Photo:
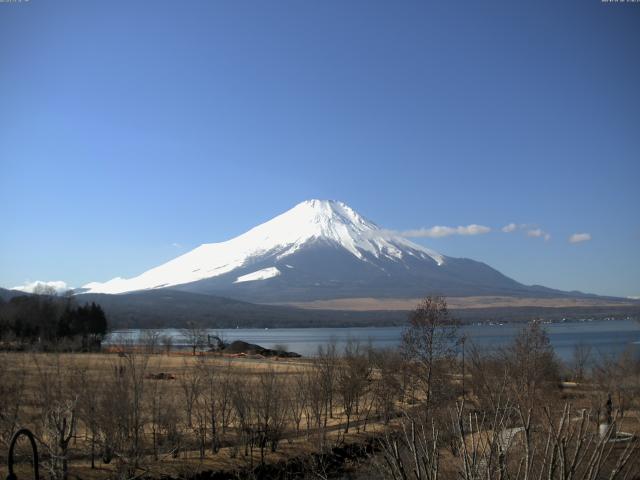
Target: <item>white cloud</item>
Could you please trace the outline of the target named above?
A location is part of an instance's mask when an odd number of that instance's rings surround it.
[[[405,237],[440,238],[455,235],[461,235],[468,236],[485,234],[494,230],[490,227],[476,224],[472,224],[465,226],[459,226],[455,227],[449,226],[435,226],[428,228],[413,229],[404,231],[387,231],[391,234],[398,234]],[[552,235],[535,224],[519,223],[511,222],[499,228],[499,230],[505,233],[511,233],[521,231],[529,237],[536,238],[540,238],[547,242],[551,239]]]
[[[527,231],[527,236],[534,238],[542,238],[546,241],[550,240],[551,236],[549,233],[539,228],[535,228],[537,229],[531,229]]]
[[[472,225],[454,227],[444,226],[436,226],[429,228],[425,228],[403,231],[400,235],[408,237],[439,238],[454,235],[461,235],[468,236],[485,234],[491,231],[491,228],[483,225],[471,224]]]
[[[568,241],[573,244],[579,243],[591,240],[591,238],[592,238],[590,233],[574,233],[569,237]]]
[[[12,287],[13,290],[19,290],[28,293],[33,293],[37,287],[50,287],[54,289],[57,293],[61,293],[66,291],[72,288],[63,281],[36,281],[32,282],[27,282],[23,285]]]

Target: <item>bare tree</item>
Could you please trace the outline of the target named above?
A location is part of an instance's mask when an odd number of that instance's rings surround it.
[[[346,417],[345,431],[343,432],[348,433],[352,416],[360,412],[361,402],[369,383],[371,375],[371,364],[367,355],[361,351],[360,343],[353,341],[349,341],[346,346],[345,351],[338,373],[337,388],[342,400],[343,410]]]
[[[197,349],[198,349],[206,345],[207,338],[205,329],[195,322],[190,321],[182,331],[182,335],[186,340],[188,345],[192,346],[192,353],[195,357]]]
[[[574,379],[577,381],[581,381],[584,379],[586,372],[586,368],[590,360],[591,356],[591,346],[582,342],[575,345],[573,352],[571,366],[573,371]]]
[[[122,352],[112,366],[112,374],[103,379],[99,405],[100,428],[103,446],[103,461],[109,462],[115,457],[117,473],[120,478],[132,478],[145,459],[144,442],[144,430],[148,419],[145,407],[148,403],[144,380],[147,372],[149,356],[136,353],[134,349],[123,345]]]
[[[209,401],[210,397],[206,393],[206,382],[207,376],[202,365],[196,367],[202,371],[201,376],[202,378],[199,390],[194,403],[193,414],[194,421],[192,426],[192,430],[195,436],[197,442],[200,461],[204,458],[206,454],[208,432],[211,410],[211,402]]]
[[[380,350],[374,352],[372,360],[376,370],[373,380],[372,392],[375,402],[375,407],[377,412],[382,418],[385,425],[389,423],[394,414],[396,407],[396,403],[402,396],[402,390],[403,386],[400,378],[402,373],[402,359],[396,350]]]
[[[336,343],[332,340],[327,346],[319,346],[317,353],[315,367],[318,371],[324,398],[326,403],[325,406],[325,413],[329,418],[333,418],[334,398],[334,394],[337,377],[338,357]]]
[[[178,458],[182,447],[183,439],[183,432],[180,427],[179,408],[179,400],[172,395],[161,395],[159,398],[158,419],[157,417],[158,431],[158,444],[164,446],[163,450],[169,453],[174,458]]]
[[[186,415],[186,423],[189,428],[193,428],[193,421],[192,421],[194,406],[202,388],[202,370],[194,367],[188,363],[185,357],[183,371],[178,377],[179,384],[181,389],[183,403]]]
[[[282,435],[286,419],[286,408],[283,396],[284,387],[283,382],[279,375],[271,368],[259,373],[258,380],[253,398],[254,402],[253,411],[255,412],[256,430],[257,438],[260,451],[261,463],[264,463],[266,445],[270,443],[271,451],[275,453],[279,441]]]
[[[430,408],[434,393],[438,393],[445,381],[444,365],[455,357],[458,339],[457,332],[457,323],[449,314],[446,301],[443,297],[426,297],[409,315],[409,327],[404,331],[402,339],[402,349],[407,359],[414,363],[418,371],[418,380],[422,386],[426,410]]]
[[[225,366],[220,370],[218,379],[219,379],[217,394],[216,399],[218,403],[218,407],[217,409],[219,413],[221,432],[223,436],[226,432],[233,419],[232,390],[232,384],[234,376],[231,360],[227,359]]]
[[[592,379],[598,387],[592,393],[594,406],[599,412],[607,397],[611,396],[622,416],[632,405],[637,404],[640,391],[640,361],[633,349],[629,348],[617,355],[602,355],[594,362]]]
[[[255,441],[255,421],[253,408],[254,404],[252,400],[253,390],[253,386],[248,383],[246,378],[238,376],[234,378],[232,386],[232,401],[238,426],[239,438],[240,443],[244,446],[244,456],[248,456],[250,460],[250,466],[253,467],[253,449]]]
[[[228,378],[225,378],[225,374],[219,370],[215,364],[208,362],[202,364],[202,398],[203,406],[208,415],[208,421],[210,432],[210,444],[211,452],[215,454],[219,451],[221,440],[221,434],[224,415],[223,415],[228,408],[230,395]]]
[[[165,335],[161,336],[160,341],[163,347],[165,355],[170,355],[173,344],[173,337],[170,335]]]
[[[159,457],[158,445],[160,438],[160,433],[163,428],[163,421],[164,413],[170,408],[166,394],[165,382],[161,379],[152,377],[153,379],[147,387],[145,398],[145,410],[147,413],[148,426],[151,430],[152,449],[154,460],[158,461]]]
[[[523,328],[510,345],[503,350],[501,358],[505,365],[511,380],[509,384],[513,395],[522,404],[530,408],[540,403],[543,395],[553,394],[555,389],[546,387],[558,384],[560,378],[559,365],[547,334],[539,323],[535,322]]]
[[[440,456],[438,442],[438,432],[433,424],[429,426],[418,422],[413,418],[407,417],[401,424],[399,431],[394,433],[389,432],[381,439],[380,444],[382,452],[382,461],[378,462],[384,478],[396,480],[407,480],[411,479],[422,480],[437,480],[440,476]]]
[[[509,371],[500,354],[493,351],[485,351],[480,349],[475,345],[471,344],[470,348],[467,349],[466,363],[468,372],[470,379],[470,387],[475,397],[478,406],[480,410],[485,411],[495,412],[511,394]]]
[[[57,480],[67,480],[68,474],[69,444],[76,432],[78,408],[78,396],[70,382],[59,354],[42,358],[34,355],[33,359],[37,370],[39,387],[38,404],[41,415],[41,425],[40,436],[41,444],[45,446],[48,456],[47,464],[51,477]]]
[[[320,369],[316,367],[308,370],[304,373],[304,382],[307,393],[308,401],[306,407],[307,429],[307,436],[310,437],[312,424],[316,428],[321,449],[325,447],[326,425],[327,421],[326,408],[328,404],[327,393],[324,382],[322,382],[323,375]]]
[[[160,334],[157,330],[149,329],[145,329],[141,335],[140,342],[146,354],[155,354],[160,342]]]
[[[84,424],[86,435],[90,435],[90,454],[91,468],[95,469],[96,446],[100,431],[99,426],[98,403],[100,388],[99,389],[100,380],[90,373],[88,368],[76,368],[74,372],[74,380],[79,387],[80,394],[78,398],[78,418]]]
[[[43,443],[47,446],[49,453],[49,462],[51,475],[53,479],[68,480],[68,454],[70,441],[75,436],[77,421],[77,399],[69,400],[57,401],[47,409],[44,424],[44,435],[42,438],[46,439]]]
[[[568,403],[556,412],[547,408],[544,415],[535,420],[530,411],[522,416],[507,403],[501,405],[494,412],[489,414],[467,409],[461,401],[451,413],[459,450],[458,455],[449,458],[446,466],[440,459],[440,433],[433,421],[420,421],[408,416],[402,423],[398,431],[388,433],[381,441],[382,459],[380,463],[385,477],[399,480],[418,479],[459,478],[465,480],[587,480],[632,478],[639,461],[639,439],[635,438],[615,449],[612,442],[615,429],[613,424],[602,437],[590,428],[589,413],[581,409],[577,417]]]
[[[291,418],[295,426],[296,435],[300,433],[300,427],[308,402],[309,391],[306,387],[305,375],[300,372],[297,374],[288,382],[286,387],[288,407],[291,415]]]

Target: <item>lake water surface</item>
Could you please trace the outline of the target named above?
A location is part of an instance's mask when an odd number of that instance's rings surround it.
[[[340,349],[350,340],[357,340],[364,343],[369,343],[378,348],[396,347],[400,344],[403,327],[355,327],[353,328],[293,328],[271,329],[227,329],[209,330],[209,334],[217,334],[223,337],[226,342],[241,340],[268,348],[272,348],[277,345],[306,356],[313,356],[317,351],[318,346],[335,342]],[[567,361],[571,359],[575,346],[579,344],[590,345],[593,357],[616,355],[631,347],[640,356],[640,323],[629,320],[596,320],[592,321],[557,323],[543,325],[559,358]],[[470,342],[482,347],[493,348],[507,345],[524,326],[520,324],[503,324],[501,325],[465,325],[460,329]],[[120,330],[112,333],[107,339],[106,343],[115,342],[124,337],[137,342],[142,336],[144,330]],[[177,346],[186,345],[186,341],[181,330],[176,329],[159,330],[160,335],[169,335],[173,337],[173,344]]]

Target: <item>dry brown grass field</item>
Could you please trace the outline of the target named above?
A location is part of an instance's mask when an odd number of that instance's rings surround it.
[[[243,385],[247,396],[253,395],[264,378],[273,379],[276,388],[270,393],[278,396],[278,408],[289,410],[291,400],[314,372],[314,361],[309,359],[249,358],[215,355],[191,355],[187,352],[175,352],[170,354],[144,353],[132,349],[126,353],[1,353],[0,360],[3,367],[2,379],[17,387],[15,400],[19,405],[19,425],[29,427],[44,444],[54,441],[44,427],[43,411],[47,406],[41,402],[48,396],[48,402],[71,401],[79,411],[82,403],[93,403],[97,411],[101,402],[121,401],[109,387],[122,375],[139,375],[140,386],[148,397],[139,409],[145,418],[140,433],[147,451],[141,452],[139,461],[147,475],[158,477],[165,475],[179,476],[201,470],[230,470],[259,464],[262,460],[258,449],[238,454],[238,444],[243,442],[238,418],[229,419],[218,452],[199,454],[199,431],[207,426],[204,399],[195,399],[191,413],[185,406],[191,395],[204,396],[206,374],[224,375],[229,383],[224,388],[217,384],[211,396],[232,395],[231,389]],[[363,413],[352,414],[350,431],[345,433],[346,418],[336,398],[329,415],[324,414],[320,424],[312,418],[314,412],[308,407],[301,406],[296,421],[289,413],[281,422],[277,450],[268,452],[264,461],[275,462],[316,451],[319,443],[335,444],[353,441],[379,430],[380,420],[373,415],[371,401],[366,401],[366,420]],[[69,447],[69,476],[80,478],[103,478],[117,476],[116,461],[104,464],[96,447],[95,469],[90,467],[91,435],[90,421],[78,414],[76,429]],[[173,453],[174,446],[154,457],[151,451],[153,428],[149,424],[153,400],[163,402],[164,408],[173,410],[175,414],[174,424],[182,430],[178,455]],[[25,474],[28,469],[23,463],[18,470]],[[0,475],[6,475],[6,468],[1,465]],[[134,368],[142,369],[137,373],[129,373]],[[100,416],[96,410],[93,415]]]
[[[179,404],[184,394],[181,379],[200,368],[228,369],[233,377],[241,377],[252,383],[262,372],[271,372],[280,377],[288,384],[292,383],[311,368],[310,360],[233,358],[216,355],[191,355],[187,352],[169,354],[143,354],[148,361],[145,371],[146,388],[153,390],[156,383],[161,383],[162,396],[171,399],[170,403]],[[29,403],[28,398],[38,395],[42,375],[59,378],[62,382],[73,381],[74,371],[84,370],[86,374],[97,379],[109,377],[123,363],[117,353],[69,354],[32,354],[12,353],[2,355],[2,363],[8,371],[25,368],[27,372],[24,394],[25,406]],[[219,470],[232,471],[260,463],[260,453],[256,450],[247,455],[238,455],[233,446],[222,446],[215,455],[208,453],[202,457],[194,446],[197,442],[196,436],[192,434],[185,439],[185,445],[177,458],[169,453],[160,454],[157,460],[148,454],[141,462],[147,474],[157,478],[166,475],[178,477],[188,475],[204,470]],[[88,425],[79,422],[77,435],[73,442],[69,478],[96,479],[117,477],[116,465],[99,462],[94,469],[85,454],[90,448]],[[282,441],[276,452],[270,452],[267,461],[273,463],[286,460],[293,457],[308,455],[316,450],[317,432],[311,430],[297,435],[287,435],[286,441]],[[360,441],[370,435],[357,428],[346,434],[339,428],[345,424],[338,408],[334,408],[333,418],[328,419],[326,437],[328,442]],[[31,467],[23,461],[17,471],[22,479],[31,475]],[[37,431],[37,412],[27,406],[25,413],[34,419],[30,426]],[[378,421],[367,426],[367,432],[373,433],[381,429]],[[144,435],[148,440],[152,433],[147,426],[144,430]],[[0,476],[6,476],[6,465],[1,465]],[[231,432],[230,444],[238,441]],[[296,426],[289,424],[285,428],[292,431]],[[156,379],[160,375],[167,375],[168,379]],[[187,422],[183,415],[178,422]],[[60,375],[67,376],[67,379],[60,379]],[[306,417],[301,421],[306,424]],[[25,459],[27,450],[23,452]]]
[[[509,347],[499,352],[468,351],[464,364],[447,347],[449,341],[418,325],[404,341],[403,351],[377,351],[352,342],[341,355],[330,345],[312,358],[276,358],[166,351],[156,345],[122,346],[103,353],[0,353],[0,453],[5,459],[10,434],[20,427],[29,427],[38,439],[42,477],[56,480],[79,479],[191,478],[200,472],[228,472],[220,478],[330,478],[405,478],[403,471],[417,471],[421,478],[443,479],[510,478],[591,479],[636,478],[640,470],[638,444],[640,429],[640,372],[637,361],[624,357],[587,368],[581,364],[562,366],[557,363],[543,331],[535,325],[528,328]],[[18,453],[18,479],[29,476],[29,459],[22,440]],[[369,448],[364,454],[345,454],[354,444]],[[621,432],[629,433],[632,440],[614,442]],[[266,465],[279,466],[265,473]],[[601,435],[602,424],[610,427]],[[296,460],[297,471],[289,467]]]
[[[589,298],[538,298],[495,296],[471,296],[469,297],[448,297],[448,306],[452,309],[466,309],[512,307],[548,307],[557,308],[568,307],[572,308],[579,307],[589,307],[598,306],[603,307],[626,306],[633,306],[638,304],[632,300]],[[342,299],[319,300],[304,302],[279,303],[283,305],[290,305],[302,308],[329,310],[353,310],[357,311],[400,310],[411,311],[420,300],[419,298],[346,298]]]

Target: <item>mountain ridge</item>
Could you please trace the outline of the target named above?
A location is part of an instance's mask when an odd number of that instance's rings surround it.
[[[464,296],[488,295],[549,297],[584,296],[589,294],[562,291],[540,286],[525,286],[484,263],[465,258],[448,257],[411,241],[368,220],[341,201],[313,199],[301,202],[289,210],[227,241],[205,244],[130,279],[116,278],[103,283],[92,282],[79,289],[77,293],[105,293],[116,294],[167,289],[217,295],[255,303],[300,302],[354,297],[413,298],[427,295]]]
[[[294,254],[301,248],[320,242],[326,242],[340,247],[365,263],[368,257],[397,259],[401,257],[403,249],[414,255],[425,259],[429,258],[438,265],[443,264],[443,256],[404,238],[381,229],[374,223],[364,218],[343,202],[313,199],[299,203],[291,209],[227,241],[203,244],[180,256],[130,279],[117,277],[104,283],[92,282],[83,286],[81,291],[87,293],[121,293],[148,289],[172,287],[217,277],[258,262],[260,258],[269,257],[280,260]]]

